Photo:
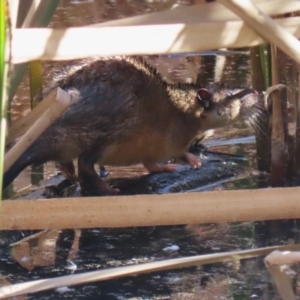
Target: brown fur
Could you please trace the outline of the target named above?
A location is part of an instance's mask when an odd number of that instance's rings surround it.
[[[211,97],[209,101],[209,107],[204,108],[203,103],[198,97],[198,87],[190,84],[173,85],[165,82],[155,69],[150,66],[141,57],[114,57],[88,59],[79,66],[75,65],[65,70],[65,75],[59,78],[52,88],[59,86],[69,93],[75,92],[80,95],[79,101],[66,110],[61,117],[48,128],[19,159],[4,176],[4,186],[8,185],[25,167],[31,164],[41,164],[53,159],[64,166],[68,166],[70,160],[78,158],[79,178],[82,187],[94,195],[109,190],[104,184],[94,170],[94,165],[97,161],[102,165],[128,165],[142,163],[149,165],[163,162],[172,158],[183,157],[190,143],[199,132],[229,124],[249,112],[243,102],[244,96],[237,98],[226,97],[226,90],[216,86],[207,87],[211,90]],[[254,106],[258,101],[257,97],[252,100]],[[246,92],[247,97],[253,92]]]

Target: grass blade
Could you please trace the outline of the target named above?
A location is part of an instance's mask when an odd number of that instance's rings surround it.
[[[43,82],[42,75],[42,65],[41,61],[33,61],[29,63],[29,69],[30,89],[31,109],[34,109],[37,105],[42,99],[42,80]],[[43,178],[44,174],[43,173],[44,168],[43,165],[35,165],[31,167],[31,182],[33,185],[37,185]]]
[[[6,1],[0,0],[0,201],[2,198],[2,179],[4,160],[5,139],[6,133],[6,115],[7,93],[7,72],[8,66],[5,61],[6,47],[7,38],[6,37],[6,20],[8,9],[6,5]]]

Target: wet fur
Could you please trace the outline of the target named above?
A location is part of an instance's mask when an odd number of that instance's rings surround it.
[[[140,163],[155,163],[182,156],[195,136],[201,131],[229,124],[231,120],[230,114],[221,115],[216,108],[202,116],[203,108],[199,103],[197,96],[198,87],[191,84],[172,85],[164,81],[160,74],[140,57],[116,57],[114,58],[97,58],[86,60],[79,66],[74,65],[70,68],[65,69],[65,75],[58,78],[50,90],[58,86],[70,93],[75,90],[80,96],[80,100],[69,108],[36,140],[4,175],[4,187],[14,180],[23,169],[32,164],[41,164],[51,160],[66,164],[71,160],[79,157],[79,176],[95,183],[99,181],[93,168],[94,163],[98,162],[102,165],[130,165]],[[219,89],[214,100],[216,105],[222,96]],[[238,99],[236,105],[242,106]]]

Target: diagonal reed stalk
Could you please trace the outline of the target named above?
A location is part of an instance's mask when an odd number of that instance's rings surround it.
[[[160,261],[129,266],[112,268],[111,269],[95,271],[78,274],[62,276],[57,278],[37,280],[3,287],[0,288],[0,299],[30,293],[34,293],[39,291],[43,291],[63,286],[82,284],[92,282],[118,278],[131,275],[143,274],[151,272],[160,271],[172,270],[172,269],[189,267],[229,261],[238,261],[244,259],[257,257],[262,255],[266,255],[275,250],[291,250],[289,251],[299,250],[299,244],[293,244],[295,245],[277,246],[254,249],[219,253],[193,256]]]
[[[299,244],[292,245],[267,247],[255,249],[236,251],[195,256],[173,259],[141,264],[95,271],[78,274],[62,276],[57,278],[39,280],[1,287],[0,290],[0,299],[30,293],[47,290],[63,286],[75,285],[118,278],[131,275],[135,275],[158,271],[163,271],[187,267],[230,261],[237,261],[241,260],[269,254],[271,251],[278,250],[291,250],[289,251],[299,250]]]

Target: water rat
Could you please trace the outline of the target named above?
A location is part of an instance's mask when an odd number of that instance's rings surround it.
[[[78,158],[78,177],[82,193],[91,195],[114,194],[118,192],[107,185],[98,175],[95,170],[94,166],[96,162],[102,166],[107,165],[122,166],[142,163],[149,172],[173,171],[177,165],[171,164],[159,164],[173,158],[189,163],[194,169],[201,165],[197,157],[187,152],[187,148],[196,135],[209,129],[227,125],[242,117],[248,120],[255,118],[259,112],[259,103],[257,93],[250,89],[241,90],[234,94],[217,85],[202,88],[192,84],[168,84],[155,69],[145,62],[142,57],[117,57],[101,58],[97,57],[85,60],[80,66],[74,66],[66,71],[64,76],[58,79],[53,88],[59,86],[67,92],[77,92],[80,96],[79,101],[68,108],[21,156],[4,175],[4,188],[8,186],[18,175],[23,169],[32,164],[41,164],[51,160],[58,162],[64,173],[68,176],[75,176],[75,170],[71,159]]]

